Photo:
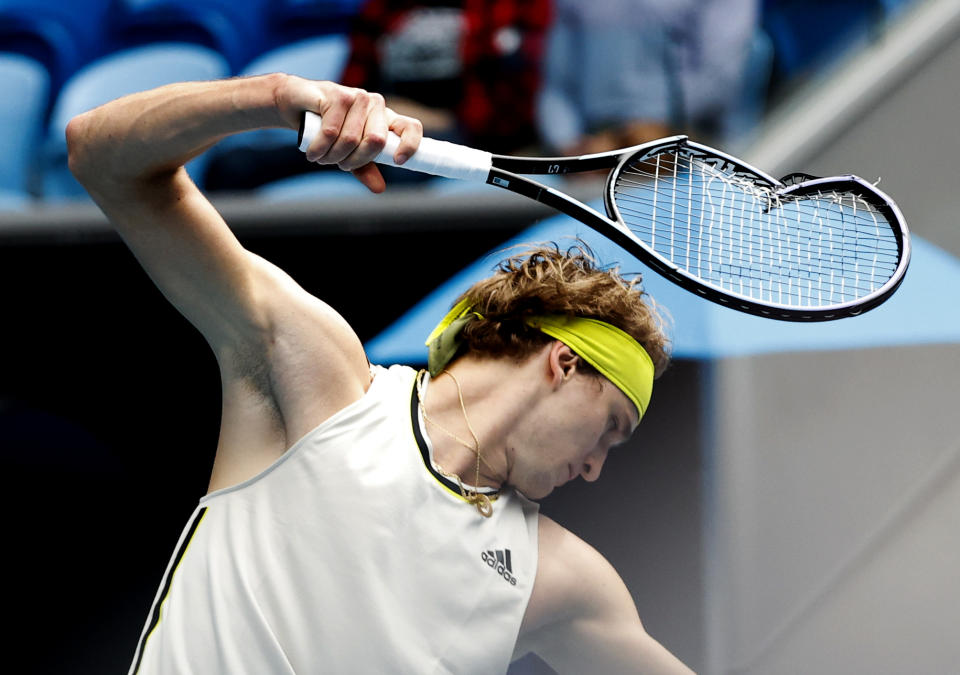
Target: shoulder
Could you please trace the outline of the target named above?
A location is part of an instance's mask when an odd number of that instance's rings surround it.
[[[537,623],[541,626],[547,621],[554,622],[562,618],[579,616],[592,610],[591,606],[599,600],[596,590],[616,586],[629,596],[625,586],[614,568],[598,551],[582,539],[548,517],[541,514],[539,520],[539,556],[536,583],[530,603],[531,619],[538,619]]]
[[[528,652],[536,653],[559,672],[617,673],[691,673],[688,668],[646,632],[629,591],[612,565],[589,544],[545,516],[541,516],[539,566],[534,587],[522,627],[515,656],[519,657]]]

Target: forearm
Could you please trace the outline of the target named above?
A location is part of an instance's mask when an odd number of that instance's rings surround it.
[[[323,118],[322,129],[305,153],[308,160],[322,164],[334,164],[352,173],[374,193],[384,190],[384,180],[372,161],[383,148],[390,130],[402,137],[394,157],[402,160],[415,152],[423,134],[419,120],[399,115],[385,106],[382,96],[333,83],[308,80],[292,75],[274,74],[248,78],[175,84],[121,98],[74,118],[66,127],[71,170],[104,210],[130,201],[147,202],[159,197],[162,201],[179,201],[186,191],[197,194],[181,166],[227,134],[265,127],[298,128],[304,110],[316,112]]]
[[[284,118],[277,106],[277,93],[287,75],[270,75],[209,82],[191,82],[174,84],[120,98],[103,105],[73,119],[68,126],[67,135],[71,170],[89,190],[108,185],[112,188],[171,175],[178,168],[226,135],[262,127],[290,126],[292,120]]]

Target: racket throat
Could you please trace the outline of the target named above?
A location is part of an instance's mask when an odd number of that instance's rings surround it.
[[[497,168],[492,168],[486,182],[490,185],[511,191],[534,200],[550,207],[581,222],[623,246],[632,246],[632,238],[622,225],[594,209],[556,190],[531,179]]]

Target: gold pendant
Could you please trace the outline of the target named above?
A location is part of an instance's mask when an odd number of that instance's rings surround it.
[[[471,501],[472,501],[481,515],[487,518],[492,517],[493,509],[491,501],[487,495],[480,493],[476,493]]]

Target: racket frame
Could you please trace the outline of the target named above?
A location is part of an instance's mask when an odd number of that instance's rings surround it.
[[[890,197],[861,178],[851,175],[809,179],[789,185],[737,158],[679,135],[658,140],[621,150],[584,156],[535,158],[492,155],[492,165],[486,183],[531,198],[574,218],[609,238],[668,280],[715,303],[757,316],[795,322],[816,322],[856,316],[876,307],[892,295],[903,281],[911,253],[908,232],[900,210]],[[837,189],[858,196],[877,209],[890,224],[898,249],[898,266],[887,282],[867,295],[848,302],[816,307],[808,307],[760,301],[713,284],[689,273],[652,249],[634,235],[624,223],[615,200],[616,177],[631,163],[669,152],[697,156],[718,167],[720,171],[740,176],[752,182],[762,178],[780,196],[800,196]],[[609,169],[603,193],[606,215],[555,189],[522,175],[559,175]]]

